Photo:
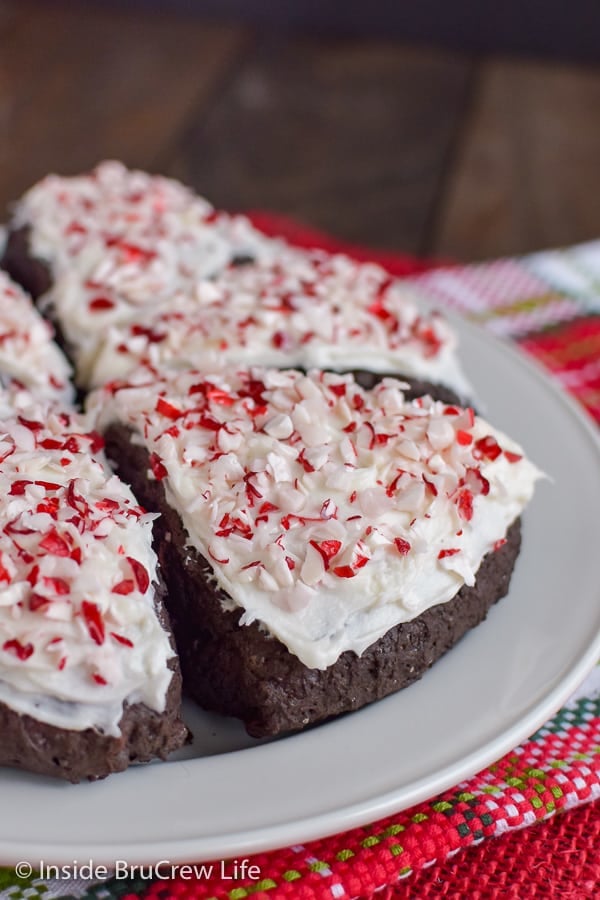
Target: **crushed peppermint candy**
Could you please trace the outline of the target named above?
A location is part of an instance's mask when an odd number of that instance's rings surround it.
[[[73,391],[70,381],[71,369],[66,359],[53,340],[54,333],[50,325],[37,311],[30,297],[4,272],[0,270],[0,372],[18,385],[22,385],[37,396],[69,403],[73,400]]]
[[[58,726],[79,729],[94,727],[116,735],[125,700],[140,701],[161,712],[171,674],[166,665],[173,651],[156,615],[152,582],[156,577],[156,558],[151,546],[153,518],[138,505],[130,490],[110,472],[101,455],[102,440],[79,415],[33,398],[29,393],[14,387],[0,390],[0,700],[22,713],[35,713],[36,717]],[[66,705],[57,704],[49,698],[67,701]]]
[[[98,386],[112,378],[124,376],[144,361],[154,366],[175,361],[180,367],[187,363],[213,369],[224,363],[267,365],[308,369],[315,366],[343,371],[363,367],[447,384],[463,395],[471,392],[456,358],[456,333],[439,313],[422,311],[410,290],[376,265],[355,262],[343,255],[310,250],[278,260],[225,269],[212,281],[197,282],[193,290],[174,292],[170,302],[148,309],[142,327],[137,320],[113,327],[107,334],[90,375],[91,386]],[[227,336],[227,347],[222,346],[223,334]]]
[[[136,429],[149,450],[151,471],[165,483],[168,500],[179,512],[192,545],[212,562],[217,581],[244,611],[242,623],[258,619],[308,666],[326,667],[348,648],[360,652],[393,625],[455,595],[463,584],[473,584],[482,557],[497,545],[531,496],[538,472],[515,443],[466,408],[449,406],[427,397],[406,401],[399,381],[385,377],[371,392],[361,389],[352,377],[316,370],[306,373],[259,368],[223,370],[217,374],[140,369],[127,381],[113,383],[92,396],[91,405],[101,427],[116,419]]]

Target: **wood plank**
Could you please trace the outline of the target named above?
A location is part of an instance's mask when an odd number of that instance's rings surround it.
[[[267,208],[290,214],[349,240],[413,251],[421,250],[421,242],[444,168],[446,157],[465,102],[470,64],[465,58],[403,47],[393,43],[346,40],[285,39],[281,36],[260,42],[248,57],[206,118],[200,117],[190,130],[170,170],[226,208]]]
[[[506,254],[513,254],[600,237],[600,67],[561,66],[501,60],[485,64],[470,120],[447,187],[432,241],[432,250],[461,259],[481,259]]]
[[[101,158],[118,157],[128,164],[151,169],[160,166],[192,114],[197,114],[214,92],[244,44],[244,32],[238,27],[215,25],[161,13],[144,15],[93,6],[83,9],[13,0],[3,5],[5,26],[0,33],[0,201],[3,205],[48,171],[75,172],[86,170]]]

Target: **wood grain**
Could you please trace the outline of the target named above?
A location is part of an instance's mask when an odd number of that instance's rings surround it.
[[[475,64],[467,55],[412,48],[397,42],[279,34],[266,31],[257,39],[247,27],[209,24],[202,17],[119,9],[116,5],[0,0],[0,204],[4,206],[49,171],[78,172],[109,156],[120,158],[130,165],[175,174],[227,209],[266,208],[290,214],[354,242],[468,260],[518,253],[599,236],[600,229],[600,68],[487,58]]]
[[[104,157],[118,157],[130,165],[153,169],[161,166],[186,128],[190,114],[198,115],[243,45],[243,33],[239,28],[213,25],[165,14],[142,15],[94,6],[73,8],[15,1],[3,5],[0,17],[0,203],[17,198],[26,187],[49,171],[74,172],[85,170]]]
[[[524,252],[599,237],[600,226],[600,69],[594,68],[505,61],[487,62],[481,73],[471,119],[464,129],[461,147],[449,176],[431,246],[439,253],[467,260]]]
[[[257,43],[206,117],[194,123],[170,171],[190,182],[224,208],[268,208],[293,215],[347,239],[384,247],[419,251],[467,93],[470,64],[465,58],[414,50],[391,43],[301,39],[285,40],[280,36]]]

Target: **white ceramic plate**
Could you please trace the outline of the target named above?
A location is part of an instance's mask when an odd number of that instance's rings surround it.
[[[522,443],[533,460],[553,479],[540,484],[525,518],[523,547],[509,595],[490,613],[488,620],[470,634],[417,684],[366,709],[300,735],[255,747],[238,725],[194,712],[193,727],[201,738],[185,759],[133,769],[99,783],[73,786],[7,770],[0,771],[0,863],[12,864],[22,859],[66,864],[91,858],[98,864],[122,859],[133,863],[219,859],[299,842],[372,821],[430,797],[480,770],[532,734],[567,698],[600,656],[600,445],[593,425],[522,355],[467,324],[459,322],[463,357],[490,419]]]

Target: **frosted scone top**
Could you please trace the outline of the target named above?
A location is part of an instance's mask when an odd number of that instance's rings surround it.
[[[308,373],[251,368],[210,375],[194,372],[138,370],[128,382],[112,384],[91,396],[91,409],[101,428],[116,420],[133,428],[149,452],[150,476],[163,482],[168,501],[180,514],[191,544],[211,563],[218,583],[243,611],[242,625],[258,620],[308,667],[327,668],[346,650],[363,651],[395,625],[453,597],[464,584],[473,585],[482,558],[505,541],[506,532],[531,498],[539,472],[518,445],[467,409],[445,405],[428,397],[406,402],[400,381],[385,379],[371,391],[363,391],[351,377],[316,371]]]
[[[52,308],[73,350],[80,382],[85,385],[87,370],[108,327],[144,316],[146,307],[164,305],[176,292],[188,290],[200,280],[213,277],[227,265],[249,258],[268,259],[289,251],[282,242],[264,237],[243,217],[216,212],[208,202],[172,179],[127,169],[117,161],[101,163],[92,173],[75,177],[47,176],[28,191],[17,206],[13,227],[28,227],[30,254],[49,265],[53,285],[43,301]]]
[[[0,270],[0,373],[19,382],[40,398],[54,399],[69,403],[74,398],[70,381],[71,369],[60,349],[53,341],[53,330],[37,311],[28,295],[4,273]]]
[[[396,373],[447,385],[463,396],[472,393],[456,359],[456,334],[441,315],[420,310],[409,291],[377,265],[357,263],[347,257],[312,251],[274,262],[224,269],[215,280],[198,282],[192,291],[175,294],[169,306],[149,311],[143,320],[110,329],[89,379],[95,387],[112,378],[124,376],[142,361],[156,366],[166,362],[212,369],[226,363],[343,370],[363,368],[378,372]]]
[[[141,510],[129,489],[102,462],[100,436],[85,430],[82,418],[31,398],[27,391],[0,391],[0,701],[18,712],[55,726],[75,730],[93,728],[117,736],[124,703],[142,702],[155,711],[163,712],[171,673],[166,664],[174,652],[153,608],[157,561],[151,545],[152,517]]]
[[[209,203],[174,180],[128,169],[116,162],[104,162],[88,175],[72,177],[47,176],[25,195],[17,209],[13,227],[28,227],[30,254],[49,265],[53,285],[41,301],[60,324],[75,361],[77,382],[83,387],[98,386],[110,378],[124,375],[141,361],[172,361],[210,368],[226,363],[346,369],[361,368],[396,373],[447,385],[464,397],[472,393],[457,360],[455,334],[443,317],[420,310],[409,292],[377,265],[355,263],[345,256],[295,250],[282,242],[262,235],[245,218],[215,211]]]

